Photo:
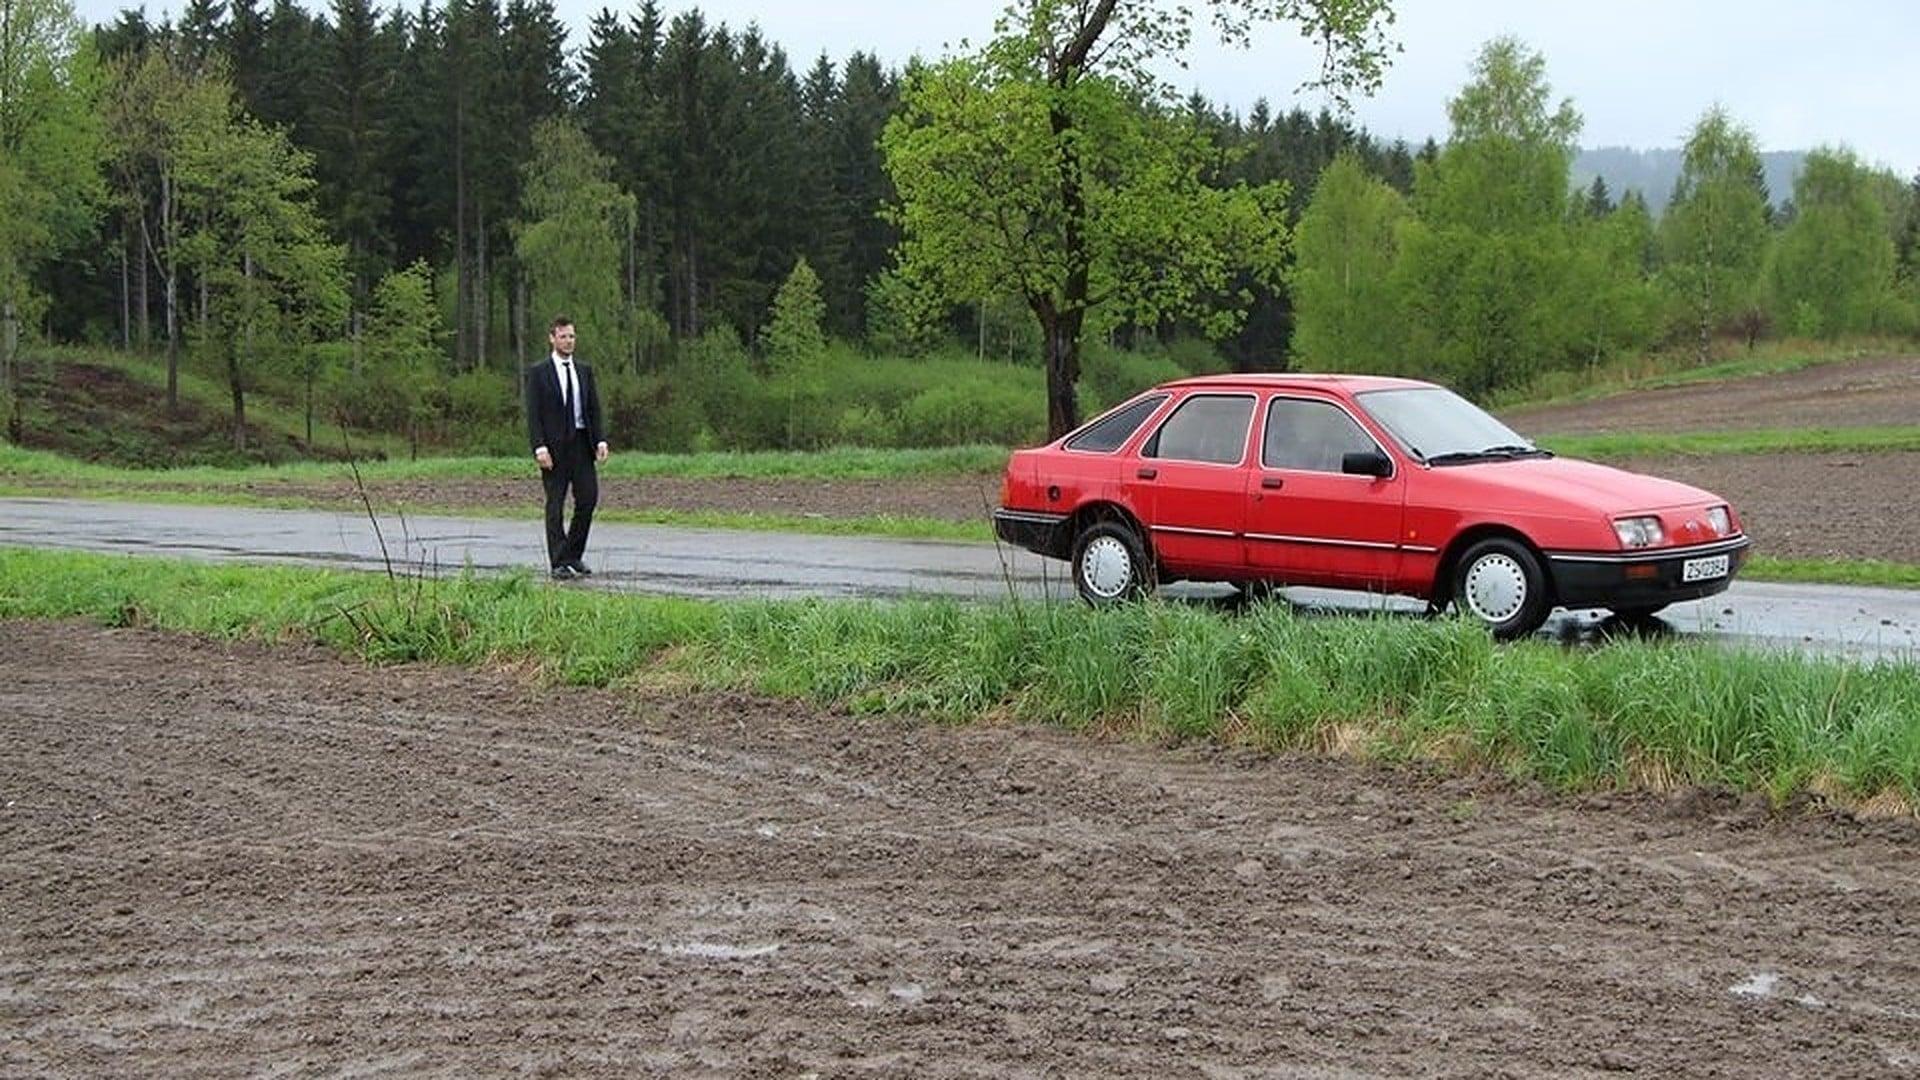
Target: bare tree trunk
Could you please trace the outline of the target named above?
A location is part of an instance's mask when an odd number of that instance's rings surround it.
[[[162,220],[162,233],[166,240],[166,263],[163,282],[168,355],[168,389],[167,406],[170,414],[177,414],[179,405],[178,374],[180,354],[180,332],[178,310],[178,228],[173,204],[172,178],[170,173],[163,171],[161,208]]]
[[[513,351],[516,358],[516,366],[533,362],[533,351],[529,326],[529,312],[530,300],[527,276],[523,268],[516,276],[516,299],[513,323],[514,327]]]
[[[14,299],[10,294],[0,305],[0,369],[4,370],[8,402],[8,415],[7,426],[9,441],[18,446],[23,441],[24,429],[21,382],[18,357],[19,321]]]
[[[484,204],[477,208],[477,219],[474,237],[477,272],[476,277],[475,317],[476,364],[486,366],[490,358],[488,336],[492,295],[487,258],[486,218]]]
[[[1063,316],[1054,309],[1050,300],[1039,297],[1031,303],[1043,331],[1048,395],[1048,439],[1056,438],[1078,427],[1077,380],[1079,374],[1080,318]]]
[[[123,233],[119,253],[120,285],[120,309],[122,340],[122,350],[130,352],[132,347],[131,308],[131,270],[128,249],[132,239]]]
[[[245,405],[239,358],[239,344],[237,338],[226,348],[227,370],[233,414],[233,446],[236,451],[245,451]]]
[[[242,452],[246,449],[244,392],[242,382],[243,358],[250,363],[252,344],[252,319],[249,313],[242,329],[232,337],[226,350],[229,384],[232,398],[234,427],[233,438],[235,452]],[[252,264],[250,254],[243,254],[243,276],[250,283],[252,278]],[[208,293],[207,284],[203,273],[201,284],[203,315]]]
[[[454,143],[455,194],[456,200],[456,259],[455,364],[461,370],[472,370],[471,351],[468,346],[468,320],[470,312],[472,284],[468,265],[467,190],[464,144],[466,104],[463,87],[456,91]]]
[[[697,240],[690,235],[687,244],[687,332],[691,336],[697,338],[701,332],[699,304],[699,270]]]
[[[631,209],[627,215],[625,277],[623,324],[627,333],[628,360],[631,370],[637,375],[642,369],[641,347],[638,337],[638,315],[637,262],[638,254],[636,245],[637,225]]]
[[[140,351],[143,355],[151,352],[150,288],[149,279],[149,261],[153,256],[143,210],[140,223],[139,242],[142,254],[137,263],[135,282],[137,299],[135,305],[138,322],[138,338]]]

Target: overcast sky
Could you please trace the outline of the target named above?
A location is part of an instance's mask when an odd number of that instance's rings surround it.
[[[1446,137],[1445,101],[1457,93],[1481,44],[1502,33],[1514,34],[1544,56],[1555,95],[1570,98],[1585,119],[1583,146],[1677,147],[1702,111],[1718,102],[1755,133],[1763,150],[1795,150],[1840,143],[1910,179],[1920,167],[1920,7],[1914,0],[1797,0],[1612,0],[1602,3],[1555,0],[1397,0],[1393,38],[1403,46],[1376,97],[1354,101],[1354,118],[1377,136],[1412,141]],[[872,51],[896,66],[915,53],[929,57],[988,35],[1004,0],[660,0],[668,16],[698,7],[710,21],[741,27],[754,21],[802,73],[823,50],[836,61],[855,50]],[[1297,86],[1317,69],[1317,54],[1292,31],[1274,27],[1249,50],[1226,50],[1202,34],[1186,70],[1169,72],[1177,85],[1243,111],[1263,95],[1279,109],[1297,103],[1313,109],[1326,103],[1318,94],[1296,95]],[[632,10],[605,0],[555,0],[577,48],[584,44],[588,18],[603,6]],[[76,0],[83,16],[101,22],[128,5],[109,0]],[[181,7],[176,1],[148,5],[154,18]]]

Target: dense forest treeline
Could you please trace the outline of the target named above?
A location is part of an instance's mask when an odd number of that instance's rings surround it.
[[[1020,60],[888,67],[866,52],[796,68],[776,42],[647,0],[623,14],[603,9],[576,50],[548,0],[465,0],[390,9],[350,0],[313,12],[290,0],[192,0],[177,22],[154,24],[133,9],[101,27],[80,26],[65,0],[5,0],[14,37],[0,75],[0,292],[4,296],[10,432],[20,435],[22,338],[116,346],[223,374],[240,434],[248,390],[270,384],[364,424],[441,438],[510,421],[512,371],[543,351],[547,316],[564,309],[581,323],[583,349],[609,373],[614,404],[653,445],[925,441],[948,437],[1023,438],[1039,425],[1010,395],[1038,393],[1032,381],[903,375],[899,392],[839,401],[855,366],[906,373],[927,352],[1032,363],[1052,340],[1039,293],[990,275],[944,279],[913,255],[939,225],[916,203],[952,195],[911,170],[946,151],[915,137],[967,118],[942,110],[957,88],[992,98],[1024,77]],[[1920,188],[1833,151],[1815,155],[1788,205],[1774,211],[1748,134],[1714,113],[1697,130],[1669,213],[1656,224],[1642,200],[1569,184],[1577,116],[1528,115],[1547,85],[1539,61],[1513,42],[1493,44],[1456,107],[1447,145],[1386,144],[1327,112],[1228,109],[1150,92],[1110,71],[1070,73],[1148,128],[1104,127],[1145,147],[1176,141],[1199,156],[1166,161],[1217,192],[1254,197],[1216,207],[1232,240],[1213,247],[1203,301],[1134,305],[1072,326],[1089,337],[1097,406],[1138,379],[1218,365],[1360,367],[1438,375],[1473,390],[1682,336],[1913,332]],[[1087,153],[1085,190],[1123,204],[1154,179],[1103,175]],[[1136,265],[1182,253],[1134,249]]]

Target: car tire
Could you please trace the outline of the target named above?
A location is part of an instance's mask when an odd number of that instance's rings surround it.
[[[1152,590],[1152,568],[1138,534],[1125,523],[1110,520],[1095,523],[1079,532],[1074,544],[1072,566],[1076,589],[1083,600],[1095,607],[1112,605],[1140,597]]]
[[[1486,626],[1499,640],[1511,640],[1529,635],[1543,624],[1550,608],[1546,579],[1538,558],[1523,544],[1501,536],[1475,542],[1460,558],[1454,575],[1453,598],[1456,609]]]

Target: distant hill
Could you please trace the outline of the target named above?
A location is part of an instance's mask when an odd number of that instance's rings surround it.
[[[1683,153],[1680,149],[1640,150],[1624,147],[1603,147],[1582,150],[1573,164],[1572,177],[1577,188],[1585,189],[1597,174],[1603,178],[1616,201],[1626,190],[1638,189],[1655,215],[1662,212],[1670,198],[1682,166]],[[1771,202],[1776,208],[1791,197],[1793,183],[1806,157],[1805,151],[1777,151],[1761,153],[1763,171]]]

